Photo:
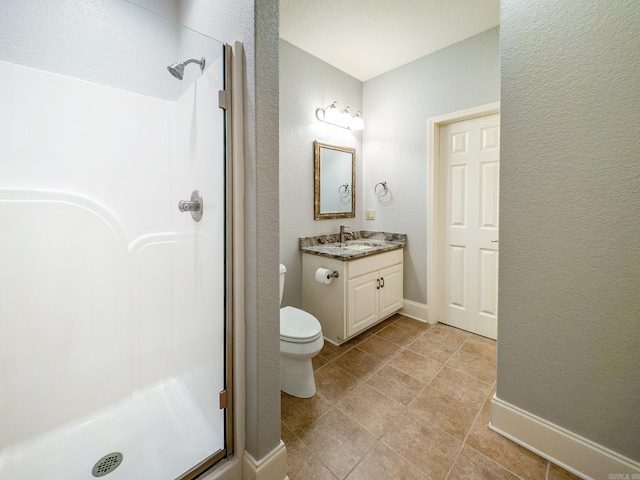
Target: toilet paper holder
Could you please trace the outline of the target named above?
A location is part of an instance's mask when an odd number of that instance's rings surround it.
[[[319,267],[315,272],[315,280],[320,283],[327,285],[333,282],[334,278],[340,277],[338,271],[329,269],[323,267]]]

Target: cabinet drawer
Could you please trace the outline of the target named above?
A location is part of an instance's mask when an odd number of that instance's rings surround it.
[[[403,248],[373,255],[354,260],[347,263],[347,278],[351,279],[386,267],[400,263],[403,261]]]

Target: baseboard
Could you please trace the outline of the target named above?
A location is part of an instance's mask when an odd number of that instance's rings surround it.
[[[494,395],[492,402],[491,422],[489,428],[496,432],[568,471],[586,480],[596,480],[616,478],[625,479],[640,478],[640,463],[634,461],[578,435],[504,401]]]
[[[243,471],[242,480],[287,480],[287,460],[285,444],[281,441],[279,445],[262,459],[258,462],[245,449],[243,457]]]
[[[408,317],[428,323],[436,323],[434,322],[430,322],[428,318],[427,305],[426,305],[404,299],[403,304],[403,308],[398,312]]]

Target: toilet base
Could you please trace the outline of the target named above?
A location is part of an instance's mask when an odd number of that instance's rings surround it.
[[[280,385],[282,391],[292,396],[300,398],[309,398],[316,394],[316,390],[312,362],[310,357],[304,358],[297,358],[284,355],[280,356]]]

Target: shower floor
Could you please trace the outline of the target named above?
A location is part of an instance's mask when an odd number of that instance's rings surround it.
[[[196,400],[181,381],[172,379],[165,382],[134,393],[127,399],[112,407],[99,412],[96,416],[63,426],[45,434],[5,449],[0,455],[0,478],[28,480],[34,479],[65,480],[91,480],[95,478],[92,474],[93,465],[104,456],[113,452],[123,453],[123,460],[119,467],[103,477],[109,480],[121,480],[137,478],[174,479],[224,446],[222,435],[215,430],[223,431],[210,416],[206,415]]]

